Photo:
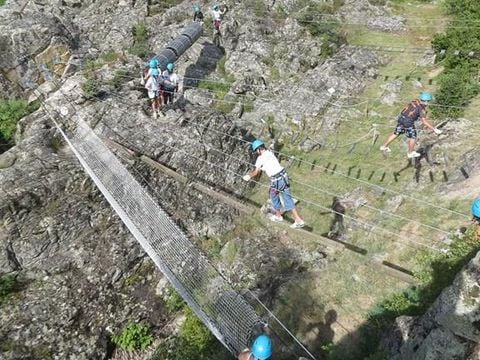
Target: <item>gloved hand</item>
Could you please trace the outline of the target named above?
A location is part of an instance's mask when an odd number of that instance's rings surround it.
[[[243,176],[243,180],[248,181],[252,178],[251,177],[249,174],[247,174]]]
[[[439,135],[443,133],[443,131],[437,128],[434,128],[433,130],[436,135]]]

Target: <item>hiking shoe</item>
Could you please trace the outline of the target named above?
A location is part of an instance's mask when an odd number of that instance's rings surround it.
[[[382,145],[380,148],[380,150],[386,152],[386,153],[390,153],[391,151],[391,149],[387,146]]]
[[[293,229],[303,228],[305,226],[305,222],[303,220],[299,222],[295,222],[289,226]]]
[[[272,214],[269,218],[271,221],[276,222],[283,222],[283,217],[281,216],[274,215]]]
[[[409,152],[407,155],[407,157],[411,159],[412,158],[420,157],[421,155],[421,154],[415,151],[411,151],[413,152]]]

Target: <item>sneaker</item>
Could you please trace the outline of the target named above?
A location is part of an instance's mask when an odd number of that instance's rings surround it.
[[[415,158],[421,156],[421,154],[415,151],[411,151],[413,152],[409,152],[407,155],[407,157],[411,159],[411,158]]]
[[[283,222],[283,217],[281,216],[274,215],[272,214],[269,218],[271,221],[276,222]]]
[[[294,223],[289,226],[294,229],[303,228],[305,226],[305,222],[302,220],[299,222],[294,222]]]
[[[380,150],[386,152],[386,153],[390,153],[391,151],[391,149],[387,146],[382,145],[380,148]]]

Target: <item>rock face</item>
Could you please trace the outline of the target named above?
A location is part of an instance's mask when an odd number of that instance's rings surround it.
[[[130,170],[189,235],[198,238],[210,238],[233,228],[239,211],[191,187],[191,181],[240,197],[248,187],[239,175],[244,174],[251,161],[247,143],[238,140],[252,138],[239,124],[259,130],[258,119],[274,114],[277,125],[286,129],[288,118],[300,124],[307,123],[320,113],[326,113],[331,120],[325,127],[331,130],[339,118],[334,106],[328,106],[336,98],[361,89],[365,81],[384,60],[370,51],[344,46],[327,62],[324,50],[330,46],[306,35],[296,21],[287,17],[280,33],[274,34],[271,22],[255,21],[250,8],[240,17],[245,7],[236,1],[224,23],[224,50],[202,38],[176,64],[180,74],[185,74],[185,85],[193,86],[215,70],[226,49],[223,73],[233,72],[237,80],[227,96],[248,95],[254,104],[252,113],[236,107],[235,114],[244,115],[240,121],[212,109],[212,91],[190,89],[156,121],[151,118],[145,91],[130,78],[142,68],[144,60],[127,53],[134,41],[133,28],[141,23],[150,31],[147,48],[155,53],[189,21],[191,3],[186,2],[164,11],[158,1],[121,1],[39,0],[27,4],[11,1],[0,9],[0,96],[37,95],[27,91],[35,88],[42,94],[48,110],[63,116],[67,132],[74,116],[83,117],[114,149],[118,144],[168,167],[188,180],[180,181],[147,165],[135,155],[119,154]],[[82,169],[42,109],[19,121],[15,147],[0,155],[0,275],[10,271],[17,276],[18,290],[0,306],[0,350],[2,359],[36,358],[73,359],[108,359],[112,352],[111,335],[130,319],[145,319],[157,329],[167,320],[162,301],[154,292],[161,277]],[[260,295],[271,299],[307,267],[319,271],[329,261],[322,249],[304,249],[292,244],[278,244],[285,236],[264,231],[251,238],[237,237],[227,242],[221,253],[220,270],[235,284],[257,288]],[[79,88],[86,80],[80,69],[90,61],[112,52],[119,58],[111,64],[98,65],[95,76],[102,81],[100,96],[87,99]],[[301,102],[312,104],[312,119],[299,116],[305,112]],[[280,78],[268,84],[265,74],[273,76],[277,70]],[[282,1],[287,9],[294,8],[294,1]],[[115,76],[117,70],[126,70],[129,75]],[[278,59],[276,71],[268,59]],[[290,74],[299,72],[299,79],[291,79]],[[110,92],[114,79],[117,92]],[[283,38],[289,39],[287,44],[277,42]]]
[[[389,359],[395,360],[412,359],[421,360],[446,359],[477,359],[480,354],[478,347],[480,340],[480,252],[457,276],[452,285],[445,289],[426,314],[418,318],[406,317],[397,318],[395,329],[388,336],[384,342],[384,346],[389,352]]]

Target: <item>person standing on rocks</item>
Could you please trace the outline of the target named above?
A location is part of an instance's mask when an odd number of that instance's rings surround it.
[[[422,92],[418,99],[412,101],[404,108],[398,118],[398,122],[393,134],[391,134],[385,143],[380,148],[380,150],[386,153],[391,152],[389,145],[401,134],[405,134],[409,140],[408,143],[408,149],[407,158],[415,158],[422,155],[414,150],[416,144],[417,134],[415,127],[415,122],[420,119],[425,126],[433,131],[438,135],[442,134],[442,131],[433,126],[427,118],[426,109],[428,105],[433,99],[433,95],[429,92]]]
[[[238,360],[269,360],[273,352],[273,348],[271,339],[267,335],[263,334],[255,338],[251,351],[249,348],[238,355]]]
[[[174,70],[174,63],[168,63],[166,69],[162,74],[163,82],[163,88],[164,104],[173,103],[174,97],[174,93],[178,92],[178,77]]]
[[[201,8],[197,5],[196,5],[193,7],[194,13],[193,21],[196,22],[204,23],[203,22],[204,16],[202,10],[201,12]]]
[[[154,69],[150,69],[150,73],[147,77],[146,81],[145,86],[148,92],[148,96],[152,102],[152,107],[153,117],[156,119],[158,115],[157,112],[159,111],[161,104],[160,89],[162,81],[159,70],[155,68]]]
[[[475,221],[476,226],[475,233],[477,241],[478,240],[480,240],[480,198],[475,200],[474,200],[472,204],[471,210],[473,218],[474,223]]]
[[[244,181],[248,181],[252,178],[258,176],[263,170],[270,178],[270,187],[269,191],[270,197],[275,213],[269,219],[275,222],[283,222],[283,212],[291,211],[295,221],[291,226],[293,228],[302,228],[305,224],[303,220],[300,216],[290,193],[290,186],[287,173],[285,169],[280,164],[274,153],[266,149],[265,144],[258,139],[252,142],[251,147],[252,151],[258,155],[255,165],[255,169],[250,172],[243,177]],[[284,207],[282,213],[282,204],[280,198],[282,195],[284,202]]]
[[[219,36],[220,34],[220,26],[223,15],[226,13],[226,9],[227,8],[223,7],[221,9],[219,5],[214,5],[211,11],[213,18],[214,31],[214,35],[218,34]]]

